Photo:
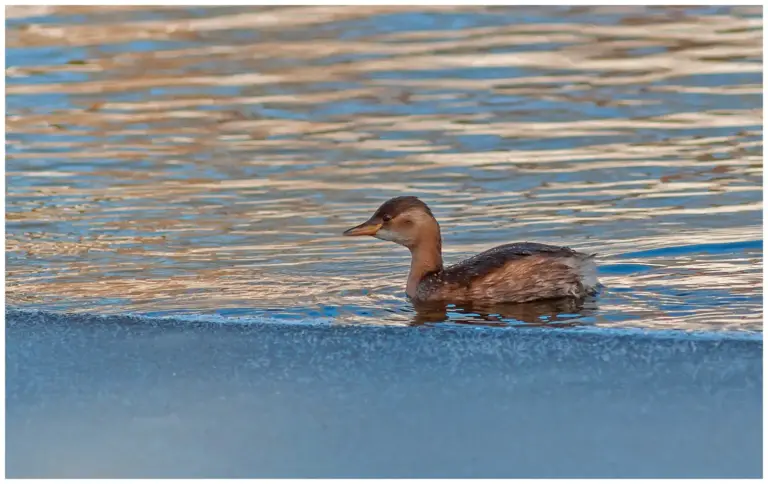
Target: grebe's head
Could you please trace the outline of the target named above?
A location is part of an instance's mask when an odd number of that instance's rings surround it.
[[[440,245],[440,231],[439,226],[428,206],[416,197],[409,196],[393,198],[382,204],[369,220],[344,232],[345,236],[356,236],[369,235],[384,240],[391,241],[412,249],[424,242],[434,243],[434,238]]]

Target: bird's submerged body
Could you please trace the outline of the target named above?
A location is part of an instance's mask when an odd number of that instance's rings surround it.
[[[568,248],[528,242],[501,245],[451,266],[443,267],[439,225],[426,205],[415,197],[398,197],[385,202],[368,221],[345,232],[345,235],[369,235],[404,245],[411,251],[412,261],[405,292],[416,302],[432,302],[467,303],[481,301],[518,303],[557,298],[581,298],[596,293],[599,286],[594,257]]]

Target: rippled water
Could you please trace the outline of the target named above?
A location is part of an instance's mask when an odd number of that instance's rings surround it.
[[[491,324],[543,323],[656,328],[761,330],[762,311],[762,10],[758,7],[494,7],[31,7],[7,7],[6,221],[7,299],[10,306],[61,311],[341,323],[402,324],[442,321]],[[429,202],[442,225],[447,263],[502,243],[529,240],[599,252],[604,294],[580,307],[531,305],[494,309],[491,316],[456,307],[435,316],[415,312],[403,293],[409,253],[392,243],[340,237],[341,231],[366,219],[383,200],[412,193]]]

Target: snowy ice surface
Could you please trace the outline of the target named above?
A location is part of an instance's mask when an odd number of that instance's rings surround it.
[[[762,335],[754,333],[654,333],[567,329],[420,328],[274,324],[256,321],[249,324],[224,324],[208,321],[67,315],[7,310],[6,457],[7,477],[760,477],[762,466]]]

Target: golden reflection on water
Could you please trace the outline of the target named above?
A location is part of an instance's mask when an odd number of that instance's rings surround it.
[[[454,260],[494,245],[517,240],[534,240],[600,252],[606,293],[586,308],[572,308],[582,324],[694,329],[761,329],[762,11],[756,7],[108,7],[7,7],[7,136],[6,289],[9,305],[101,313],[218,314],[222,316],[320,318],[342,323],[406,324],[425,320],[401,295],[408,253],[382,242],[343,239],[338,233],[391,196],[416,193],[431,204],[443,226],[447,259]],[[562,308],[516,308],[512,320],[554,324]],[[457,310],[453,322],[492,323],[492,319]]]

